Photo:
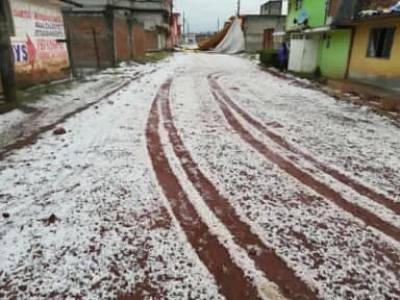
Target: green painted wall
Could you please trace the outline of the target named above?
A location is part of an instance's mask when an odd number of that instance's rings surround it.
[[[309,20],[308,25],[311,27],[321,27],[325,25],[326,7],[326,0],[302,0],[302,7],[298,10],[296,10],[296,0],[289,0],[289,10],[287,18],[287,29],[292,29],[297,27],[297,24],[294,24],[294,19],[298,16],[301,9],[303,9],[307,12],[309,16]]]
[[[321,39],[320,45],[320,49],[319,66],[321,70],[322,75],[330,78],[341,79],[345,77],[347,67],[350,48],[351,40],[351,30],[332,30],[327,33],[325,39]]]

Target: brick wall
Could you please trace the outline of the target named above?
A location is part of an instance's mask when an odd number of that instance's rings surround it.
[[[76,68],[100,68],[111,67],[114,61],[113,44],[113,37],[107,25],[105,18],[102,14],[78,14],[76,15],[67,15],[64,17],[66,25],[70,34],[73,62]]]
[[[138,24],[134,24],[132,27],[132,31],[131,32],[133,45],[132,49],[132,53],[133,57],[142,57],[144,56],[146,51],[145,38],[145,32],[143,26]]]
[[[130,60],[131,58],[131,43],[130,39],[129,26],[127,20],[124,18],[119,17],[114,19],[114,32],[116,47],[116,59],[119,61],[123,61]]]
[[[100,12],[71,13],[65,12],[64,17],[65,23],[70,35],[73,62],[76,68],[103,68],[112,67],[115,62],[120,61],[126,61],[136,57],[140,57],[144,56],[147,50],[157,50],[158,44],[157,33],[154,31],[145,32],[142,24],[136,23],[130,24],[129,20],[124,16],[110,16],[104,13]],[[106,20],[112,20],[110,23]]]

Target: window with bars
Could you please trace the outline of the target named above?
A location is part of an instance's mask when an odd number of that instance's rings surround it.
[[[375,58],[390,58],[394,37],[395,31],[395,27],[386,27],[384,28],[375,28],[371,29],[370,34],[368,49],[367,56]]]

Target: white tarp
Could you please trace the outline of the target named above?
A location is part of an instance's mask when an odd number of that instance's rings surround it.
[[[232,25],[224,38],[221,42],[213,51],[214,52],[230,54],[234,54],[242,52],[245,50],[245,40],[244,33],[242,29],[242,20],[239,18],[235,18]]]

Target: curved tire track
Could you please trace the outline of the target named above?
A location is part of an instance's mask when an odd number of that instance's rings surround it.
[[[397,214],[400,214],[400,203],[398,203],[381,193],[377,192],[354,179],[329,166],[324,164],[305,152],[289,143],[281,136],[272,131],[265,125],[258,121],[243,109],[224,91],[217,81],[218,78],[210,76],[209,78],[214,81],[216,85],[218,85],[221,96],[228,105],[245,120],[261,133],[269,138],[279,145],[295,154],[299,155],[316,166],[320,170],[334,178],[343,184],[348,186],[361,195],[367,197],[391,210]]]
[[[175,174],[173,172],[163,148],[158,130],[159,126],[159,115],[158,102],[168,99],[172,80],[168,80],[161,88],[154,101],[151,109],[146,130],[147,146],[155,174],[164,193],[171,205],[174,214],[185,232],[190,243],[202,261],[214,277],[219,286],[220,293],[228,299],[239,300],[247,299],[251,300],[260,298],[257,289],[247,279],[242,270],[231,261],[228,251],[220,244],[217,238],[210,233],[207,225],[203,222],[188,198]]]
[[[250,132],[243,127],[238,119],[234,115],[224,100],[221,99],[223,93],[227,97],[227,95],[213,78],[209,76],[209,83],[215,100],[222,111],[228,123],[240,136],[246,142],[264,157],[278,166],[284,171],[298,180],[303,184],[307,186],[325,198],[331,201],[341,208],[364,222],[368,225],[375,228],[390,237],[400,242],[400,230],[396,227],[384,221],[371,212],[352,203],[343,198],[343,196],[324,183],[316,179],[306,172],[302,170],[290,161],[273,151],[264,144],[256,139]]]
[[[265,246],[258,236],[252,233],[251,227],[247,224],[241,221],[234,208],[230,205],[228,200],[221,196],[217,189],[201,171],[184,144],[174,124],[170,105],[168,97],[161,99],[162,113],[165,121],[164,126],[169,136],[170,141],[173,146],[174,151],[189,179],[197,190],[208,206],[229,230],[234,237],[235,242],[241,247],[247,250],[250,256],[255,262],[258,268],[263,271],[267,278],[278,285],[283,295],[291,299],[317,299],[318,297],[286,264],[274,251],[272,248]],[[248,250],[254,246],[258,249],[257,253]]]

